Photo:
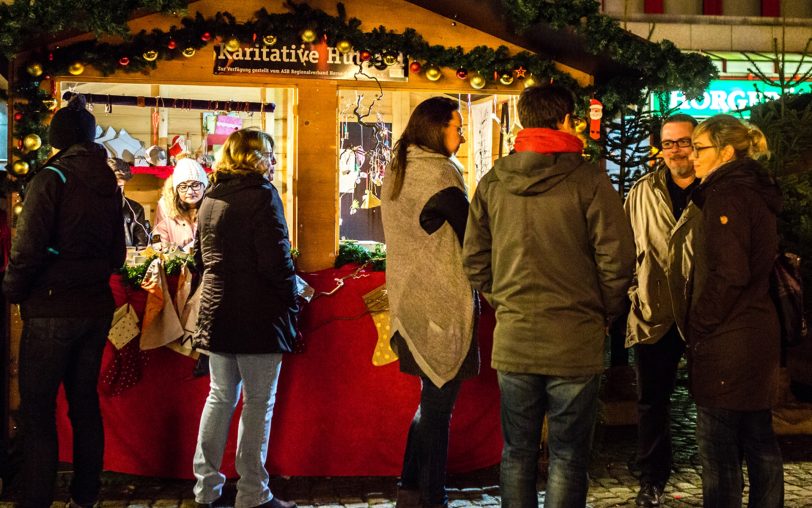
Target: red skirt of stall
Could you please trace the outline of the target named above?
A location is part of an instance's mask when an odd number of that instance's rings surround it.
[[[303,353],[284,356],[272,423],[267,466],[271,474],[298,476],[399,476],[408,428],[419,400],[419,379],[399,372],[397,362],[376,368],[370,363],[378,335],[361,297],[385,282],[383,272],[367,272],[365,277],[350,279],[333,296],[322,296],[307,304],[300,323],[306,345]],[[201,412],[208,393],[208,376],[193,378],[194,360],[166,348],[147,351],[138,382],[115,396],[108,389],[100,390],[105,432],[105,470],[156,477],[192,478],[192,461]],[[465,472],[499,463],[502,445],[499,417],[499,394],[495,372],[490,365],[494,313],[486,307],[478,325],[482,365],[480,376],[464,382],[452,418],[448,471]],[[72,461],[71,432],[64,395],[60,390],[57,412],[61,461]],[[336,286],[335,279],[353,272],[356,267],[346,267],[302,275],[318,291],[328,291]],[[119,276],[112,277],[111,283],[118,306],[129,301],[141,316],[145,302],[145,292],[125,289]],[[234,457],[239,411],[237,407],[221,471],[234,478]],[[103,359],[102,372],[115,360],[115,349],[108,343]]]

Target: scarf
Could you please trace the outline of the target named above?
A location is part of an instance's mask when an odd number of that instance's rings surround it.
[[[545,128],[524,128],[518,134],[514,146],[516,152],[532,151],[544,154],[565,153],[581,153],[584,146],[581,140],[575,136],[561,131]]]

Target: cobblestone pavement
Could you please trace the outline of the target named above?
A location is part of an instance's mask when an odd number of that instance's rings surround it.
[[[367,508],[393,508],[396,479],[388,477],[272,478],[272,491],[281,498],[295,500],[301,508]],[[636,431],[634,427],[611,427],[599,425],[596,430],[594,455],[590,471],[591,480],[588,503],[592,507],[634,506],[637,484],[634,460]],[[666,492],[664,506],[671,507],[701,506],[701,484],[698,455],[693,435],[695,414],[682,378],[679,384],[674,406],[675,468]],[[142,508],[194,508],[191,481],[169,480],[105,473],[101,508]],[[812,507],[812,436],[785,436],[780,439],[785,461],[784,474],[787,507]],[[498,465],[487,469],[448,478],[451,508],[499,506]],[[234,496],[234,484],[230,482],[219,506],[229,506]],[[68,474],[60,475],[59,501],[63,502],[67,497],[65,490]],[[0,500],[0,508],[14,507],[7,492]],[[541,506],[543,501],[544,481],[541,477],[539,484]]]

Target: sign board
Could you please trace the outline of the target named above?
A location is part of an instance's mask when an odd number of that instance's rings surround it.
[[[398,54],[396,63],[388,66],[382,62],[380,57],[374,57],[368,61],[362,62],[358,51],[344,53],[323,43],[315,44],[302,43],[279,46],[263,46],[242,47],[234,51],[230,51],[223,45],[215,45],[214,74],[238,75],[236,74],[291,76],[321,79],[376,79],[382,81],[408,81],[408,66],[405,58],[402,54]]]
[[[684,113],[699,118],[707,117],[722,113],[737,114],[738,111],[778,97],[780,93],[780,88],[765,85],[759,81],[751,80],[713,80],[701,98],[688,101],[682,92],[676,91],[668,93],[668,103],[665,108],[657,98],[653,100],[653,110],[660,112],[676,108],[673,113]],[[795,88],[788,89],[792,93],[812,93],[812,83],[806,82]],[[741,111],[741,117],[749,118],[749,111]]]

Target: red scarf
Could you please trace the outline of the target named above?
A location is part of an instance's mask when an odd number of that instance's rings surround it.
[[[564,153],[582,153],[584,145],[581,140],[575,136],[565,132],[546,128],[524,128],[518,134],[514,146],[515,152],[520,152],[531,151],[543,154]]]

